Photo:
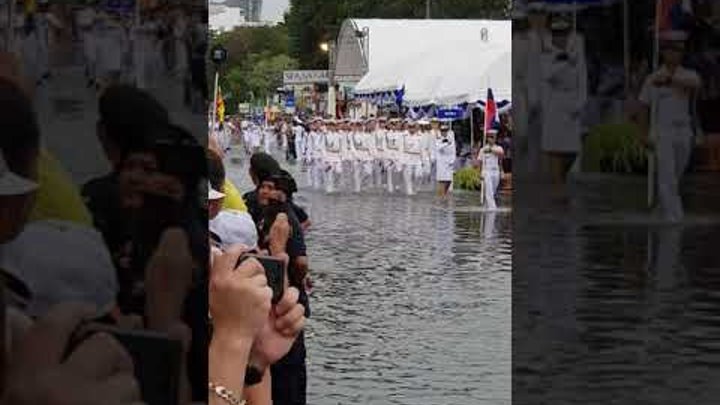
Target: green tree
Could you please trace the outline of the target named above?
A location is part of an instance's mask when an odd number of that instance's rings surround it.
[[[297,68],[298,63],[288,55],[289,49],[288,28],[283,24],[270,27],[245,27],[218,34],[214,34],[211,40],[212,45],[220,44],[228,50],[228,61],[220,73],[220,84],[225,94],[231,94],[233,103],[255,101],[264,102],[265,97],[272,94],[278,86],[282,86],[282,71]],[[233,111],[229,106],[227,111]]]

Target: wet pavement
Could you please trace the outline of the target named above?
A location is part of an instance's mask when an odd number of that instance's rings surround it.
[[[311,298],[312,317],[308,325],[308,403],[316,405],[357,404],[489,404],[510,404],[511,316],[510,286],[512,245],[511,215],[507,213],[484,214],[477,211],[478,193],[458,194],[450,201],[440,201],[429,191],[410,197],[373,190],[362,194],[342,193],[330,196],[303,187],[305,177],[297,165],[290,168],[302,186],[296,201],[307,209],[314,224],[307,237],[314,288]],[[243,164],[231,164],[229,168],[230,177],[245,191],[251,186]]]
[[[708,203],[695,206],[684,223],[676,226],[653,222],[644,214],[599,208],[578,211],[544,197],[550,194],[539,185],[519,184],[515,189],[514,207],[513,304],[513,403],[522,404],[713,404],[720,395],[717,377],[720,366],[720,346],[717,339],[720,332],[720,258],[715,251],[720,229],[717,208]]]

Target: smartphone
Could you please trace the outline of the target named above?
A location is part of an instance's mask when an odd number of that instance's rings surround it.
[[[284,287],[285,277],[284,264],[282,260],[272,257],[253,254],[247,254],[240,257],[237,264],[239,265],[248,258],[252,257],[258,260],[265,270],[268,286],[270,286],[273,293],[271,302],[274,306],[281,300],[284,293]]]
[[[134,330],[122,329],[115,326],[96,322],[80,324],[73,335],[66,351],[65,358],[69,356],[81,343],[96,333],[102,332],[110,334],[126,349],[133,359],[135,376],[139,384],[143,401],[148,405],[177,405],[179,397],[180,377],[180,371],[183,353],[181,341],[162,333],[144,330]]]

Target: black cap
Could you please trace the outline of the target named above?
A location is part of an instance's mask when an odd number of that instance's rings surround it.
[[[104,91],[99,100],[99,110],[100,120],[104,127],[106,134],[125,150],[151,142],[153,137],[162,129],[166,128],[170,121],[168,111],[153,97],[149,93],[131,86],[124,85],[110,86]]]
[[[281,168],[279,164],[271,155],[261,152],[253,154],[250,160],[250,170],[257,178],[261,182],[267,179],[274,174],[279,172]]]
[[[295,181],[288,171],[281,169],[270,176],[268,179],[274,183],[276,189],[283,191],[288,196],[290,196],[297,191],[297,186]]]

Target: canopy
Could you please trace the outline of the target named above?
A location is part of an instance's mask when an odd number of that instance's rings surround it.
[[[474,103],[484,99],[488,88],[492,88],[498,99],[511,100],[511,22],[495,20],[347,20],[340,32],[335,73],[336,77],[358,76],[359,80],[353,91],[356,95],[376,100],[394,99],[393,92],[404,88],[403,103],[410,106],[441,105],[457,105],[465,103]],[[364,66],[364,72],[353,71],[353,66]]]

